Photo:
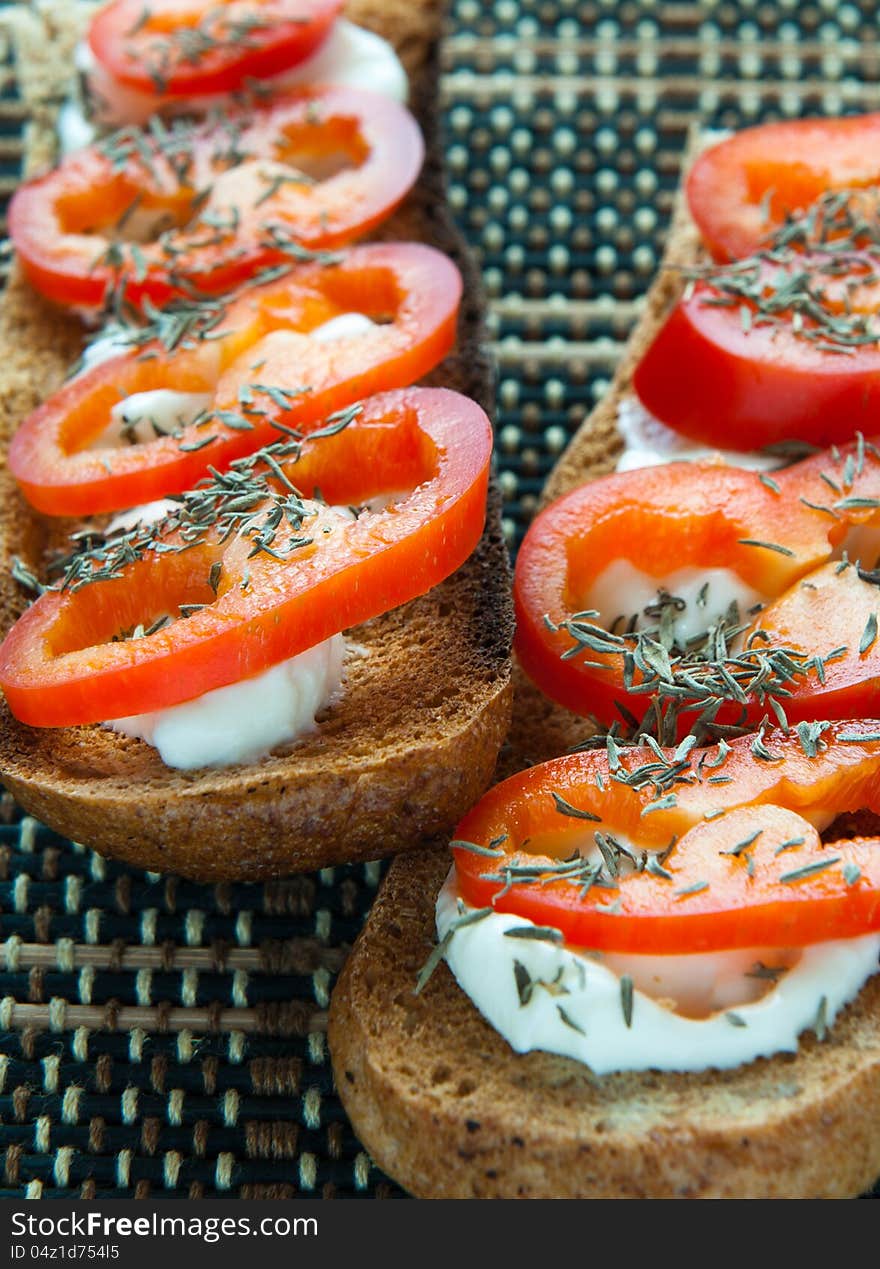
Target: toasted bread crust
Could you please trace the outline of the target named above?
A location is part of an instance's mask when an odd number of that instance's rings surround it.
[[[509,565],[500,527],[500,501],[492,492],[482,542],[467,564],[434,591],[350,633],[367,654],[349,663],[343,700],[326,714],[315,733],[260,762],[216,771],[178,772],[165,767],[151,747],[99,727],[35,730],[0,712],[0,777],[23,807],[64,835],[143,868],[175,871],[198,880],[256,879],[417,848],[448,830],[488,785],[509,722],[511,614]],[[412,106],[426,135],[427,161],[416,189],[378,237],[428,241],[456,259],[466,278],[456,351],[424,382],[456,388],[491,410],[493,377],[484,348],[483,309],[479,278],[445,204],[441,153],[436,134],[436,43],[443,4],[351,0],[346,15],[385,34],[397,47],[411,77]],[[81,344],[81,327],[37,297],[15,271],[0,308],[0,447],[4,447],[21,418],[58,385]],[[25,90],[35,113],[30,144],[31,166],[51,160],[51,86],[64,78],[83,7],[52,5],[47,13],[52,39],[37,39],[33,16],[26,17],[18,34],[19,51],[34,50]],[[0,467],[0,624],[4,631],[23,608],[23,596],[7,571],[15,555],[34,566],[71,526],[48,526],[26,506],[5,466]]]
[[[684,1074],[649,1072],[596,1077],[580,1063],[538,1051],[518,1056],[476,1010],[442,963],[421,996],[412,994],[416,978],[435,941],[434,899],[449,867],[448,850],[397,860],[332,996],[329,1037],[337,1088],[356,1130],[381,1167],[418,1197],[852,1197],[867,1189],[880,1173],[880,974],[838,1018],[824,1043],[803,1035],[798,1053],[756,1061],[731,1071]],[[575,436],[545,485],[542,503],[613,469],[621,447],[616,421],[619,401],[631,391],[632,372],[679,294],[680,282],[669,266],[696,262],[701,248],[682,196],[678,197],[664,261],[608,392]],[[514,722],[498,765],[502,776],[565,752],[591,733],[591,724],[551,702],[515,668]]]
[[[414,996],[414,982],[434,943],[434,899],[449,866],[447,850],[395,859],[363,933],[338,982],[331,1002],[329,1040],[338,1090],[357,1132],[377,1163],[418,1197],[483,1197],[842,1197],[858,1195],[880,1174],[880,978],[875,977],[840,1016],[824,1043],[804,1035],[798,1054],[759,1060],[734,1070],[701,1074],[625,1073],[597,1078],[582,1063],[540,1052],[517,1056],[472,1006],[444,964],[438,967],[421,996]]]

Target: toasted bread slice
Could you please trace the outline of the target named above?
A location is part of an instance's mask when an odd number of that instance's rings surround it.
[[[880,977],[875,977],[839,1017],[823,1043],[804,1035],[798,1054],[760,1060],[734,1070],[701,1074],[624,1073],[597,1078],[581,1063],[541,1052],[517,1056],[480,1015],[442,964],[417,997],[413,985],[434,944],[434,899],[449,867],[449,852],[443,849],[395,859],[362,935],[344,969],[331,1000],[329,1039],[337,1088],[359,1136],[380,1167],[419,1197],[844,1197],[859,1194],[880,1174]]]
[[[434,901],[450,865],[448,849],[394,861],[373,911],[336,987],[331,1003],[329,1039],[337,1087],[354,1127],[378,1164],[415,1195],[435,1197],[837,1197],[858,1195],[880,1175],[880,975],[870,981],[820,1044],[812,1034],[803,1035],[798,1053],[759,1060],[730,1071],[689,1074],[634,1072],[597,1077],[584,1065],[540,1051],[518,1056],[482,1017],[442,963],[420,997],[414,994],[415,981],[435,942]],[[543,502],[613,469],[622,446],[616,423],[619,403],[631,390],[633,370],[679,293],[680,283],[670,266],[697,262],[701,250],[695,229],[679,194],[663,264],[609,390],[570,443],[546,485]],[[500,762],[499,777],[566,752],[591,732],[590,723],[553,704],[515,669],[514,723]]]
[[[141,868],[176,871],[198,880],[255,879],[414,849],[448,830],[488,785],[511,716],[510,649],[512,630],[509,565],[501,531],[499,498],[492,492],[482,542],[465,566],[432,592],[351,632],[366,654],[349,662],[343,699],[326,713],[315,732],[258,763],[185,773],[166,768],[151,747],[96,726],[46,730],[21,726],[4,708],[0,714],[0,777],[25,809],[65,835]],[[429,242],[454,257],[466,276],[456,352],[425,381],[454,388],[492,409],[492,372],[485,350],[480,282],[445,205],[441,156],[436,135],[437,41],[441,4],[352,0],[345,14],[385,35],[398,49],[411,77],[412,105],[426,136],[428,159],[417,187],[380,236]],[[21,418],[58,384],[82,344],[79,324],[41,301],[14,271],[0,309],[0,449],[7,442]],[[30,62],[25,89],[34,109],[30,153],[44,163],[51,157],[52,95],[70,72],[70,53],[83,18],[83,5],[47,5],[43,24],[23,13],[17,33],[19,52],[41,48],[39,62]],[[30,511],[5,468],[0,470],[0,623],[4,632],[23,607],[23,596],[8,574],[16,555],[33,568],[70,525],[51,525]]]

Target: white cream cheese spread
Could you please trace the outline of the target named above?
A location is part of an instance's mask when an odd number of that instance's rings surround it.
[[[156,748],[165,765],[183,770],[256,761],[279,745],[293,741],[314,728],[316,714],[331,704],[341,688],[345,650],[345,638],[339,634],[253,677],[210,691],[192,700],[157,712],[114,720],[106,725],[125,735],[143,739]]]
[[[108,536],[128,532],[138,526],[146,526],[157,523],[167,515],[179,507],[179,503],[171,499],[159,499],[152,502],[126,510],[114,516],[107,526],[105,531]]]
[[[624,448],[618,460],[616,470],[621,472],[678,461],[716,461],[753,470],[770,470],[779,466],[779,459],[765,453],[722,450],[702,445],[680,434],[649,413],[635,395],[628,395],[619,402],[617,416],[617,429],[624,442]]]
[[[102,329],[101,333],[84,347],[75,377],[82,375],[106,361],[130,351],[133,345],[128,333],[122,327],[111,325]]]
[[[409,87],[406,72],[391,44],[379,35],[344,19],[337,19],[328,38],[315,54],[295,68],[267,81],[271,86],[282,87],[311,84],[347,86],[365,89],[404,103],[408,100]]]
[[[332,342],[353,337],[360,335],[373,328],[376,324],[364,314],[357,312],[349,312],[340,314],[312,330],[309,336],[319,342]]]
[[[679,601],[673,609],[672,628],[677,642],[681,644],[700,635],[726,615],[734,601],[742,617],[763,600],[763,596],[747,584],[732,570],[724,568],[681,568],[659,578],[642,571],[628,559],[620,558],[608,565],[593,581],[582,607],[598,611],[600,624],[610,629],[617,618],[623,617],[624,629],[632,616],[637,616],[636,629],[658,625],[657,605],[659,590]]]
[[[822,943],[799,949],[752,949],[684,956],[602,955],[533,937],[511,936],[507,931],[535,928],[530,920],[510,914],[495,913],[455,926],[474,911],[459,901],[453,872],[437,901],[437,932],[441,942],[452,929],[445,954],[450,969],[475,1006],[517,1053],[539,1049],[583,1061],[598,1075],[625,1070],[700,1071],[709,1068],[726,1069],[780,1052],[796,1052],[800,1034],[812,1028],[822,1033],[879,967],[880,933]]]
[[[92,448],[118,448],[127,444],[147,442],[163,435],[173,434],[191,422],[211,404],[212,394],[185,392],[164,388],[146,391],[130,395],[111,408],[109,425],[93,443]]]

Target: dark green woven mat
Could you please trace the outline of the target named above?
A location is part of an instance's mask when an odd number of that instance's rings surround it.
[[[327,1002],[336,972],[376,893],[378,867],[341,868],[273,884],[206,887],[125,869],[72,845],[19,813],[8,800],[0,803],[0,1155],[0,1196],[269,1196],[394,1197],[401,1192],[369,1164],[333,1091],[324,1035]],[[874,1],[671,3],[604,0],[454,0],[444,57],[444,95],[451,200],[484,267],[499,371],[498,439],[508,535],[514,545],[530,517],[540,485],[571,432],[601,395],[659,258],[687,127],[695,119],[726,128],[772,118],[880,108],[880,62]],[[0,193],[9,192],[18,174],[22,114],[9,68],[0,64]]]

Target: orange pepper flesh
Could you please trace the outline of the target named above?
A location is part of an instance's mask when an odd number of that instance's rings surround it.
[[[724,268],[695,268],[681,300],[675,305],[637,366],[632,384],[649,412],[677,431],[705,444],[745,451],[790,438],[824,446],[852,439],[857,431],[873,432],[880,398],[880,357],[871,319],[880,306],[877,245],[880,113],[855,117],[787,121],[745,129],[698,155],[684,184],[689,207],[707,249]]]
[[[858,431],[873,431],[880,402],[880,354],[875,343],[851,347],[848,353],[831,352],[794,334],[789,324],[743,326],[740,308],[754,310],[754,305],[717,306],[717,288],[698,280],[690,293],[676,304],[636,368],[632,384],[644,407],[672,429],[706,445],[743,452],[792,439],[822,446],[850,441]],[[877,284],[861,286],[851,296],[853,310],[876,312],[880,298]],[[833,311],[840,306],[832,288],[825,307]],[[867,276],[876,277],[876,262],[866,262]],[[774,265],[774,276],[783,271]]]

